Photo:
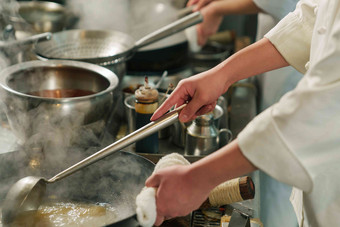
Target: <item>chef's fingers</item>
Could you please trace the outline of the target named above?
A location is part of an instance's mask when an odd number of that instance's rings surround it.
[[[190,0],[187,2],[187,6],[189,6],[197,4],[199,1],[200,0]]]
[[[154,224],[155,226],[159,226],[163,223],[165,219],[164,216],[160,215],[157,215],[156,220]]]
[[[213,111],[216,105],[217,104],[211,104],[201,107],[193,116],[192,115],[188,121],[192,121],[196,119],[199,116],[210,112]]]
[[[154,121],[161,117],[162,116],[170,109],[175,105],[178,107],[185,103],[186,103],[187,98],[184,97],[188,96],[185,94],[186,91],[182,89],[178,89],[178,86],[172,93],[169,97],[169,98],[165,100],[161,106],[155,111],[150,120],[153,121]]]
[[[169,109],[171,109],[175,104],[177,108],[187,102],[183,101],[185,100],[180,100],[176,102],[170,102],[171,100],[170,101],[169,99],[169,103],[165,103],[165,102],[156,110],[150,119],[152,121],[154,121],[161,117],[166,113],[167,113]]]
[[[206,105],[204,104],[208,102],[207,101],[204,95],[205,94],[201,95],[196,93],[193,97],[192,100],[190,100],[185,108],[180,112],[179,116],[179,120],[182,122],[187,122],[194,119],[198,116],[198,111],[205,107]],[[206,107],[209,109],[212,107]],[[203,111],[205,110],[204,108]],[[208,105],[210,105],[209,103]]]
[[[196,26],[197,36],[197,43],[199,46],[203,46],[205,45],[207,41],[207,37],[204,33],[203,27],[202,24],[200,24]]]
[[[210,112],[214,110],[215,107],[217,102],[215,102],[204,106],[199,109],[196,113],[197,116],[205,114]]]
[[[200,0],[200,2],[199,0],[193,10],[194,11],[198,11],[203,8],[203,7],[207,5],[214,0]]]
[[[158,175],[157,174],[153,174],[146,180],[145,185],[147,187],[149,187],[158,188],[158,187],[160,183],[160,179]]]

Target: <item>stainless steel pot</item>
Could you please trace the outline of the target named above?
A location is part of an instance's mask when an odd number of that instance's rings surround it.
[[[25,33],[31,35],[36,33],[51,32],[56,32],[61,31],[71,26],[75,21],[76,17],[70,10],[66,8],[62,5],[54,2],[48,1],[25,1],[23,2],[14,2],[8,6],[10,12],[5,12],[5,17],[8,17],[9,22],[14,25],[15,28],[18,33]]]
[[[67,137],[66,135],[77,138],[83,127],[91,127],[99,132],[103,131],[107,119],[111,111],[115,104],[113,97],[113,92],[118,84],[118,78],[113,72],[103,67],[94,64],[72,61],[50,60],[52,61],[33,61],[21,63],[11,66],[3,70],[0,75],[1,97],[5,107],[5,111],[11,127],[13,131],[18,138],[20,143],[23,143],[33,136],[38,134],[43,135],[47,133],[59,133]]]

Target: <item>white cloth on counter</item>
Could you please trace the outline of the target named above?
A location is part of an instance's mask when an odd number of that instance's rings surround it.
[[[337,216],[340,212],[340,181],[336,180],[340,178],[340,104],[339,100],[340,94],[340,0],[301,0],[298,4],[296,10],[288,15],[276,26],[266,36],[289,63],[294,67],[305,74],[295,89],[282,97],[280,101],[261,113],[251,122],[246,127],[238,136],[240,147],[243,153],[253,164],[273,177],[305,191],[299,196],[296,192],[295,204],[303,204],[303,210],[298,210],[298,218],[300,226],[306,227],[311,226],[315,227],[322,226],[340,226],[340,220]],[[304,68],[309,64],[309,69]]]
[[[136,198],[136,207],[137,219],[139,223],[142,227],[151,227],[155,223],[157,215],[156,206],[156,189],[152,188],[144,187],[140,193]],[[155,167],[154,172],[156,172],[163,168],[168,167],[175,165],[188,165],[191,163],[181,155],[177,153],[173,153],[165,156],[160,159],[157,163]]]

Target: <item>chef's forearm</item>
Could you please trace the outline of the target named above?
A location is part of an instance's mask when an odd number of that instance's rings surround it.
[[[216,77],[220,78],[220,81],[224,81],[226,83],[226,87],[228,87],[232,84],[242,79],[248,78],[265,72],[280,68],[285,67],[289,65],[283,57],[272,44],[268,39],[264,38],[259,41],[239,51],[217,66],[211,69],[210,73]]]
[[[196,177],[194,178],[203,182],[204,182],[204,186],[212,190],[216,186],[223,182],[243,175],[251,172],[257,169],[242,153],[238,145],[237,138],[233,142],[224,147],[210,155],[196,162],[191,165],[191,175]]]

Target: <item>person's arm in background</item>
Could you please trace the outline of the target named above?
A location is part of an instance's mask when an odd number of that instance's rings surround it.
[[[262,11],[259,7],[257,7],[253,0],[214,0],[216,1],[210,0],[190,0],[187,4],[187,6],[196,5],[194,8],[194,11],[201,11],[204,18],[204,20],[201,24],[197,25],[198,45],[202,46],[206,43],[209,37],[217,32],[222,20],[225,15],[240,14],[255,14]]]
[[[211,111],[215,107],[217,98],[228,90],[229,86],[239,80],[246,78],[268,71],[287,66],[289,65],[268,39],[265,38],[245,48],[233,55],[217,66],[207,71],[186,79],[180,81],[180,82],[170,96],[152,116],[151,120],[156,120],[174,105],[179,106],[189,101],[190,101],[187,105],[181,112],[179,116],[180,121],[185,122],[192,120],[197,116]]]

